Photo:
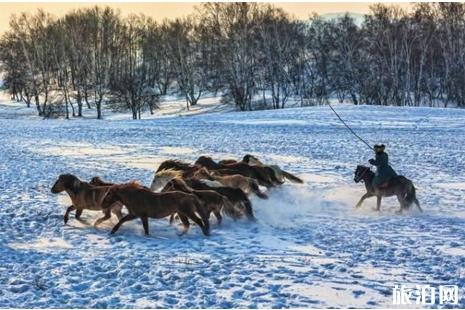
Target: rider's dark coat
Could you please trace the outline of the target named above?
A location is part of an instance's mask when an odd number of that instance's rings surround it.
[[[374,165],[377,167],[377,171],[373,180],[373,186],[378,186],[390,180],[392,177],[397,176],[397,174],[389,164],[388,161],[388,154],[384,152],[377,152],[376,155],[375,159],[370,159],[370,164]]]

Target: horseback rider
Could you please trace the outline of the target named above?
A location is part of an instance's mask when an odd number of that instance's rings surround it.
[[[376,165],[377,169],[375,176],[373,179],[373,186],[378,188],[387,186],[389,180],[393,177],[397,176],[397,174],[389,164],[388,159],[388,154],[384,152],[385,148],[385,144],[378,145],[377,143],[373,148],[375,152],[375,159],[370,159],[369,162],[372,165]]]

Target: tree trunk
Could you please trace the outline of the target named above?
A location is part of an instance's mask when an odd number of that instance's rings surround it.
[[[84,91],[84,98],[87,105],[88,109],[91,109],[91,107],[90,103],[88,99],[88,91],[86,88]]]
[[[102,119],[102,115],[101,106],[102,98],[101,98],[97,101],[96,101],[97,117],[97,119]]]
[[[41,109],[39,96],[36,94],[34,97],[36,105],[36,106],[38,113],[39,116],[43,116],[43,113]]]
[[[82,117],[82,106],[83,106],[82,102],[82,98],[81,94],[80,89],[78,89],[77,94],[76,101],[77,99],[78,111],[78,115],[76,116],[81,117]]]

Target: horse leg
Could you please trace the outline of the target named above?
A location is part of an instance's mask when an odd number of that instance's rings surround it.
[[[69,213],[74,210],[75,210],[77,209],[73,206],[75,205],[72,205],[68,207],[64,215],[64,223],[66,224],[68,222],[69,218]]]
[[[208,212],[207,206],[203,204],[199,202],[194,203],[195,208],[193,209],[194,213],[197,212],[197,213],[200,217],[204,225],[203,226],[202,230],[207,232],[207,236],[209,234],[210,228],[210,221],[209,223],[210,212]]]
[[[171,214],[171,215],[169,219],[169,224],[172,225],[174,221],[175,213]]]
[[[132,214],[127,214],[126,216],[122,217],[116,225],[115,225],[110,233],[110,234],[114,234],[120,227],[124,222],[132,220],[136,218],[137,218],[137,216]]]
[[[77,211],[76,209],[75,218],[79,220],[80,220],[80,218],[82,214],[83,210],[82,209],[78,209]]]
[[[110,208],[112,213],[116,215],[119,221],[120,220],[123,218],[122,209],[122,205],[119,203],[115,203],[116,206],[115,207],[111,206]]]
[[[397,197],[400,205],[400,209],[397,211],[396,212],[396,213],[401,214],[403,210],[406,206],[405,201],[404,202],[403,196],[399,196],[399,194]]]
[[[214,214],[217,219],[217,224],[220,225],[221,225],[222,221],[222,216],[219,210],[220,209],[217,209],[213,211]]]
[[[382,196],[377,196],[377,206],[376,211],[380,211],[381,201],[382,200]]]
[[[149,235],[149,233],[148,218],[146,217],[141,217],[141,219],[143,226],[145,234],[145,235]]]
[[[418,207],[418,208],[420,212],[423,212],[422,207],[421,209],[420,204],[418,200],[417,199],[416,197],[414,200],[415,205]]]
[[[364,200],[373,196],[375,196],[371,193],[368,193],[368,192],[364,194],[356,205],[355,207],[357,208],[361,207],[362,204]]]
[[[104,212],[104,216],[100,218],[95,221],[94,226],[97,226],[102,222],[111,218],[111,210],[107,210],[109,209],[102,211]]]
[[[207,236],[209,235],[209,230],[200,217],[196,215],[194,211],[190,209],[191,210],[186,210],[186,216],[192,220],[194,222],[201,228],[203,233]]]
[[[178,234],[178,236],[182,236],[182,235],[186,234],[190,226],[190,224],[187,217],[186,216],[182,214],[178,214],[180,219],[183,224],[183,228],[182,232]]]

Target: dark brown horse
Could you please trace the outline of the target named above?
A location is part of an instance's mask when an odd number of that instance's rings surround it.
[[[187,185],[195,190],[212,190],[228,198],[233,205],[235,210],[241,210],[246,216],[249,220],[254,221],[256,220],[253,213],[252,204],[245,193],[241,189],[222,186],[223,187],[213,187],[206,184],[199,180],[190,178],[192,179],[184,179]]]
[[[229,169],[233,174],[238,174],[256,179],[259,184],[268,188],[274,186],[274,183],[271,177],[269,172],[267,172],[265,168],[257,166],[251,166],[245,163],[241,162],[225,164],[221,164],[217,163],[210,157],[204,156],[200,156],[195,163],[195,165],[204,167],[208,169],[213,171],[225,169]]]
[[[282,170],[279,166],[275,165],[266,165],[261,162],[258,158],[252,155],[248,154],[247,154],[243,157],[242,161],[250,165],[260,166],[269,169],[268,171],[271,171],[276,180],[281,184],[287,179],[288,180],[295,183],[303,183],[303,180],[292,174],[286,171]]]
[[[281,175],[275,171],[275,166],[268,166],[261,164],[263,163],[257,164],[251,163],[249,160],[250,156],[257,160],[257,162],[259,162],[256,158],[251,155],[247,154],[248,155],[245,155],[242,161],[238,161],[233,159],[229,159],[221,160],[218,162],[220,165],[224,165],[241,163],[245,163],[249,165],[250,166],[258,166],[263,167],[263,172],[267,174],[269,179],[273,182],[274,185],[279,186],[277,185],[282,185],[284,182],[284,177],[282,172]],[[297,183],[303,183],[303,181],[292,175],[292,176],[301,181],[301,182],[293,180],[291,180]],[[219,171],[221,170],[216,170]]]
[[[122,217],[122,204],[117,202],[114,203],[109,209],[103,210],[101,204],[110,186],[93,186],[86,182],[80,181],[76,176],[69,174],[64,174],[60,176],[51,189],[51,193],[58,193],[66,191],[72,201],[72,205],[67,208],[64,217],[65,225],[68,221],[70,212],[76,210],[76,219],[79,219],[84,209],[104,212],[104,216],[98,219],[94,224],[96,226],[103,221],[110,219],[112,211],[120,220]]]
[[[164,218],[176,213],[178,214],[184,226],[182,234],[186,233],[190,225],[188,218],[197,224],[202,230],[205,235],[209,235],[209,221],[206,213],[197,197],[194,195],[178,191],[167,192],[163,193],[156,193],[135,183],[127,183],[129,184],[115,185],[110,187],[108,192],[102,203],[102,208],[108,208],[116,202],[120,202],[125,205],[129,212],[129,214],[123,217],[114,227],[111,232],[112,234],[116,232],[123,223],[137,218],[141,219],[146,236],[149,234],[148,218]]]
[[[358,165],[355,171],[354,181],[358,183],[363,180],[367,193],[363,195],[356,205],[357,208],[360,207],[365,199],[375,196],[377,197],[377,210],[380,211],[381,201],[382,197],[396,196],[400,204],[400,212],[410,207],[414,203],[418,208],[422,212],[419,202],[416,197],[416,191],[412,182],[408,179],[402,176],[397,176],[390,179],[387,186],[382,188],[374,187],[372,183],[375,174],[369,167]]]
[[[222,218],[221,211],[223,210],[228,215],[234,218],[235,220],[241,217],[240,213],[234,209],[234,207],[230,201],[224,196],[212,190],[195,190],[189,187],[182,179],[178,178],[174,178],[168,182],[161,192],[176,191],[180,191],[193,194],[200,200],[204,208],[207,212],[209,218],[211,213],[213,213],[217,219],[218,224],[221,224]],[[173,215],[170,219],[170,223],[172,223]]]

